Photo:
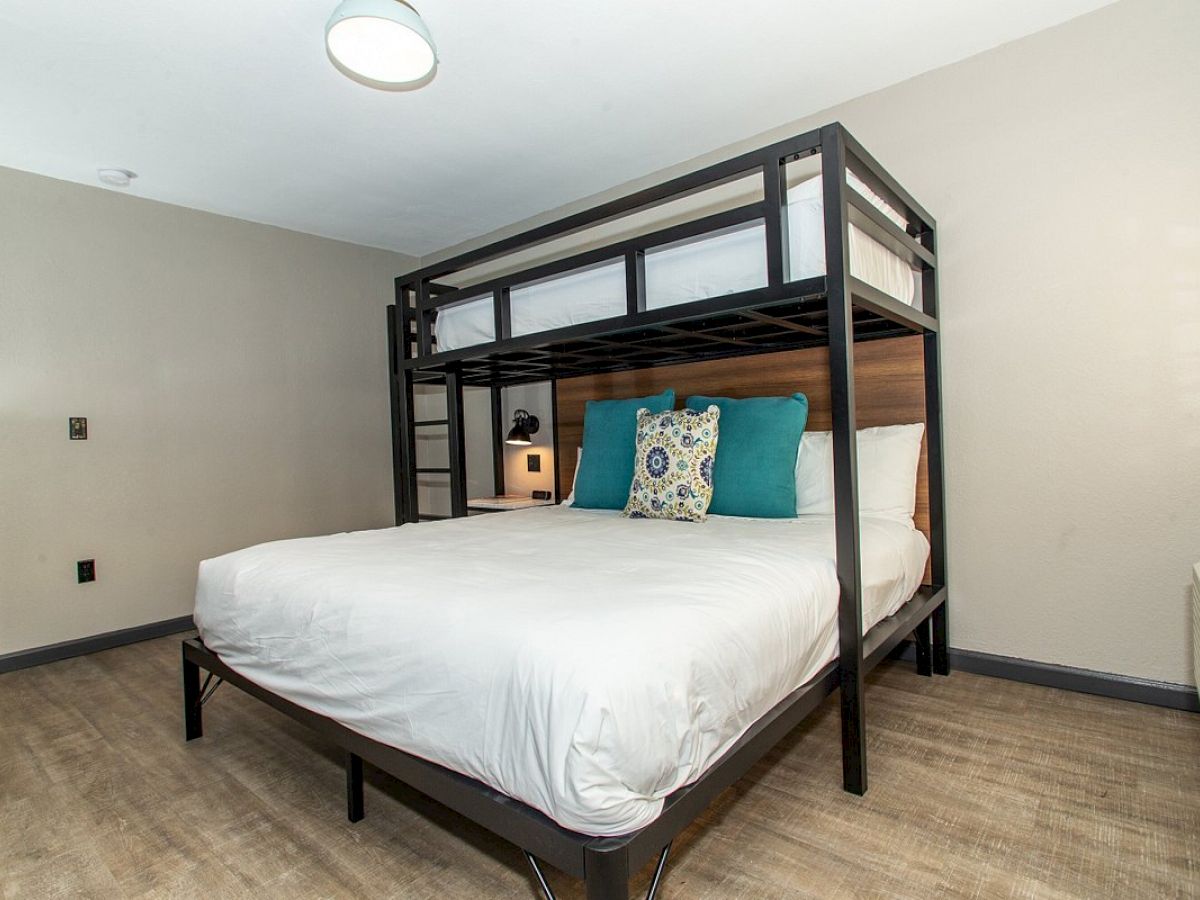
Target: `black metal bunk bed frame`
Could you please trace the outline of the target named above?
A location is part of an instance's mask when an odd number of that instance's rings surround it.
[[[840,688],[844,789],[860,795],[866,791],[864,676],[910,634],[914,636],[919,674],[949,674],[935,220],[837,122],[417,270],[396,280],[396,304],[387,308],[397,524],[425,518],[417,508],[416,428],[436,424],[448,428],[449,466],[435,470],[450,476],[452,517],[467,515],[463,386],[487,386],[492,392],[494,458],[499,492],[503,477],[501,391],[504,386],[603,372],[828,344],[834,445],[837,570],[839,582],[839,657],[756,722],[699,780],[669,795],[659,818],[635,832],[615,837],[594,837],[562,828],[538,811],[468,777],[366,737],[268,691],[229,668],[197,638],[182,644],[185,736],[189,741],[202,735],[201,710],[213,691],[200,683],[200,669],[237,686],[324,735],[346,750],[347,808],[351,822],[363,818],[363,759],[521,848],[544,895],[554,898],[538,859],[585,881],[588,900],[628,900],[630,875],[658,856],[649,896],[656,892],[672,841],[724,790],[743,775],[833,691]],[[923,336],[932,579],[901,610],[863,635],[857,489],[854,341],[916,334]],[[764,288],[647,311],[644,254],[656,248],[757,221],[765,222],[768,283]],[[435,279],[580,230],[756,173],[763,175],[763,200],[459,289],[439,284]],[[628,308],[623,316],[513,338],[508,293],[514,287],[613,259],[625,259]],[[819,152],[822,156],[826,275],[789,281],[786,165]],[[849,263],[849,224],[854,224],[919,270],[921,310],[900,302],[852,276]],[[439,307],[488,295],[492,297],[496,341],[437,353],[432,324]],[[414,417],[414,384],[445,383],[447,419],[420,421]],[[907,229],[899,228],[846,183],[849,169],[907,219]]]

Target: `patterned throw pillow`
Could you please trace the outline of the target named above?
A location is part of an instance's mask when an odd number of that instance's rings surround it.
[[[713,467],[718,439],[720,410],[714,405],[702,412],[687,409],[655,413],[643,408],[638,410],[634,475],[623,515],[632,518],[653,518],[703,522],[713,494]]]

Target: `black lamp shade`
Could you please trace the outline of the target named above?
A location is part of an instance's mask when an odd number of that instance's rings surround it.
[[[514,425],[510,430],[506,438],[506,444],[523,446],[532,444],[532,438],[523,427],[519,425]]]
[[[537,417],[522,409],[514,411],[514,424],[508,433],[505,443],[516,446],[527,446],[532,444],[531,435],[539,431],[540,423]]]

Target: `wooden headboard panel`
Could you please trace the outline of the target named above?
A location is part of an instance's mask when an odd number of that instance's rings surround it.
[[[674,387],[679,407],[689,394],[737,397],[806,393],[810,406],[808,429],[831,430],[830,394],[827,347],[815,348],[564,379],[557,382],[557,407],[559,483],[564,496],[570,491],[576,463],[576,448],[582,444],[584,407],[587,400],[649,395]],[[858,343],[855,347],[855,379],[858,427],[925,422],[922,337],[915,336]],[[929,509],[926,448],[923,442],[918,478],[915,523],[929,537]]]

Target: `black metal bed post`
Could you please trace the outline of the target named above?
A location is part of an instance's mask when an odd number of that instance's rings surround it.
[[[559,419],[557,378],[550,379],[551,400],[552,434],[553,472],[553,498],[555,503],[561,503],[566,499],[562,492]]]
[[[388,370],[388,377],[391,425],[394,515],[396,524],[402,524],[405,519],[404,480],[404,468],[402,455],[403,433],[401,420],[400,379],[403,375],[398,364],[399,343],[397,317],[398,304],[403,293],[402,288],[396,285],[397,304],[387,306]]]
[[[346,790],[347,794],[347,818],[352,824],[361,821],[365,816],[363,760],[358,754],[347,751],[345,757]]]
[[[863,640],[861,598],[861,577],[857,488],[856,406],[854,378],[854,342],[848,245],[848,220],[845,145],[841,125],[835,124],[821,128],[822,177],[823,187],[831,402],[835,483],[836,566],[840,590],[838,615],[839,635],[839,674],[843,761],[843,784],[846,791],[860,795],[867,789],[863,668]]]
[[[449,479],[450,483],[450,516],[455,517],[463,517],[468,514],[467,505],[465,452],[465,433],[463,387],[460,372],[455,368],[445,374],[446,395]]]
[[[503,388],[493,385],[490,389],[491,424],[492,428],[493,482],[494,494],[499,495],[505,495],[505,464],[504,453],[505,439],[503,403]]]
[[[786,160],[771,154],[763,162],[763,178],[768,284],[773,287],[779,287],[790,278],[788,214],[787,203]]]
[[[504,451],[506,431],[503,404],[503,389],[493,384],[490,388],[491,394],[491,402],[493,453],[494,492],[498,495],[505,495],[505,455]],[[509,287],[493,291],[494,338],[498,341],[511,338],[511,300]]]
[[[630,871],[628,854],[626,848],[607,851],[590,847],[585,850],[584,864],[586,896],[587,900],[629,900],[629,887]]]
[[[414,312],[411,301],[412,287],[396,280],[396,304],[388,307],[389,378],[392,422],[393,456],[393,487],[396,525],[417,521],[418,514],[415,460],[414,370],[401,366],[401,361],[411,358]]]
[[[930,542],[930,567],[932,584],[947,587],[944,465],[940,365],[940,328],[923,335]],[[931,614],[930,665],[934,673],[947,676],[950,671],[948,640],[948,591],[947,597]],[[921,290],[924,313],[938,317],[937,273],[936,266],[923,269]],[[929,222],[929,229],[921,238],[930,251],[936,253],[936,224]]]
[[[185,742],[203,737],[202,706],[200,702],[201,696],[199,670],[198,665],[187,658],[186,649],[183,649],[182,668]]]

